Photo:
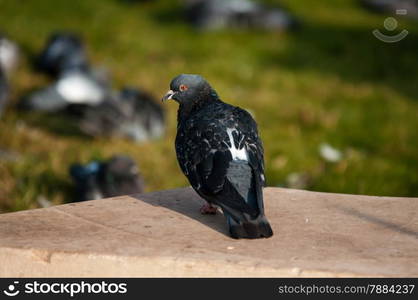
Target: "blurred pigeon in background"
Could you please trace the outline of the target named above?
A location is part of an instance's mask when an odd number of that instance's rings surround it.
[[[82,42],[80,37],[75,34],[66,32],[56,32],[50,36],[43,50],[38,57],[36,63],[37,69],[53,76],[58,76],[63,73],[69,71],[80,71],[85,72],[89,70],[89,65],[84,45]]]
[[[115,155],[107,161],[102,162],[98,161],[92,161],[86,165],[76,164],[72,165],[69,171],[75,185],[75,201],[82,201],[98,199],[109,197],[141,193],[144,191],[144,183],[138,167],[134,161],[130,157],[123,155]]]
[[[294,17],[280,8],[271,8],[250,0],[231,0],[227,1],[221,0],[189,0],[186,5],[186,17],[196,28],[208,30],[231,27],[246,28],[259,28],[273,30],[278,30],[282,31],[291,29],[296,27],[298,23]]]
[[[87,108],[83,119],[81,122],[81,128],[83,132],[93,136],[120,136],[129,138],[137,142],[140,142],[158,138],[164,134],[165,128],[165,114],[163,109],[150,95],[135,88],[126,88],[103,101],[99,106]]]
[[[53,112],[65,109],[70,105],[80,105],[95,106],[101,103],[106,98],[110,91],[109,85],[106,81],[96,78],[93,74],[76,70],[64,72],[52,85],[34,92],[23,98],[20,104],[21,109],[49,112]]]
[[[361,0],[360,3],[365,7],[370,10],[378,13],[382,13],[390,15],[403,15],[406,17],[417,19],[418,17],[418,0]]]
[[[91,136],[115,136],[126,137],[138,142],[159,138],[165,133],[165,116],[164,111],[158,103],[148,94],[133,88],[126,88],[119,92],[113,91],[107,74],[101,70],[89,66],[83,44],[77,35],[70,33],[55,33],[49,39],[37,62],[38,67],[45,72],[57,76],[57,80],[49,86],[25,96],[20,102],[19,107],[24,110],[46,112],[63,112],[76,116],[77,126],[84,133]]]
[[[104,70],[91,68],[88,62],[84,44],[82,42],[80,37],[73,33],[65,32],[51,34],[45,47],[37,59],[37,65],[38,69],[44,72],[57,77],[57,81],[51,85],[43,89],[36,91],[21,100],[20,107],[24,109],[38,111],[53,112],[65,109],[71,105],[81,105],[94,106],[100,104],[110,92],[110,84],[108,76]]]

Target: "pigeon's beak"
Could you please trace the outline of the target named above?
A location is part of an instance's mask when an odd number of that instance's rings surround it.
[[[172,99],[172,98],[175,94],[176,93],[172,90],[169,90],[162,99],[162,102],[165,102],[167,100]]]

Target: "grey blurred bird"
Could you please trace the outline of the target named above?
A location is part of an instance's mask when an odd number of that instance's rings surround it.
[[[86,108],[85,113],[80,125],[83,132],[92,136],[116,136],[129,138],[137,142],[142,142],[159,138],[165,133],[165,115],[164,111],[160,105],[156,103],[155,99],[147,93],[134,88],[125,88],[114,94],[99,105],[95,107]]]
[[[84,44],[79,36],[73,33],[67,32],[56,32],[50,36],[44,48],[37,58],[36,65],[39,70],[51,75],[56,76],[57,80],[49,86],[40,90],[34,92],[22,99],[20,107],[24,109],[31,110],[49,112],[54,112],[66,109],[69,106],[76,106],[80,105],[91,106],[96,106],[106,98],[110,92],[110,85],[108,74],[101,69],[97,68],[91,68],[89,64]]]
[[[66,32],[56,32],[50,36],[44,48],[37,58],[36,65],[39,70],[51,75],[56,76],[68,71],[80,71],[85,72],[89,70],[89,65],[85,47],[80,37],[74,33]]]
[[[66,109],[70,105],[78,105],[95,106],[100,104],[107,97],[110,92],[110,88],[107,81],[96,78],[93,74],[76,70],[72,70],[61,74],[57,81],[45,88],[36,91],[28,95],[21,100],[20,106],[22,109],[47,112],[54,112]]]
[[[133,194],[142,193],[144,189],[144,183],[138,167],[134,161],[130,157],[123,155],[115,155],[107,161],[92,161],[86,165],[74,164],[70,167],[70,174],[75,184],[75,201],[83,201]]]
[[[170,89],[162,100],[172,99],[179,103],[177,133],[175,145],[179,165],[194,189],[207,203],[201,209],[201,213],[215,213],[217,209],[211,205],[217,205],[221,207],[226,218],[231,238],[266,238],[272,236],[273,232],[264,214],[263,194],[262,189],[265,183],[263,151],[262,143],[259,137],[256,123],[249,113],[242,109],[228,104],[222,101],[216,92],[203,77],[196,75],[183,74],[176,77],[171,81]]]
[[[208,30],[232,27],[239,28],[259,28],[271,30],[278,30],[282,31],[295,28],[298,24],[297,20],[287,12],[280,8],[271,8],[250,0],[189,0],[186,6],[186,15],[189,20],[196,28]]]

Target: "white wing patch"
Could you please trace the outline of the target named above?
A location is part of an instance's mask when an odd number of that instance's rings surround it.
[[[230,141],[231,147],[228,146],[232,156],[233,161],[234,160],[241,160],[248,161],[248,155],[244,145],[241,145],[241,143],[244,138],[244,136],[238,144],[238,150],[236,147],[234,141],[233,135],[232,133],[237,130],[233,128],[227,128],[227,133]]]
[[[87,76],[79,72],[72,72],[62,77],[64,78],[59,79],[56,85],[57,92],[69,102],[74,103],[90,104],[95,105],[100,103],[103,99],[105,95],[103,90],[98,83],[93,80]]]

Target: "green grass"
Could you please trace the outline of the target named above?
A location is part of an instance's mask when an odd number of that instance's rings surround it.
[[[318,0],[282,1],[304,22],[300,31],[288,34],[258,31],[243,32],[232,30],[204,33],[195,32],[179,17],[180,1],[161,0],[144,4],[114,0],[103,1],[95,0],[54,1],[48,0],[14,1],[0,0],[1,29],[18,42],[22,48],[23,60],[12,78],[13,90],[12,103],[0,121],[0,148],[18,154],[18,160],[0,161],[0,211],[11,211],[37,207],[37,197],[43,196],[58,204],[70,200],[72,187],[67,166],[76,161],[86,162],[94,158],[106,158],[116,153],[126,153],[137,161],[145,178],[148,191],[180,187],[188,184],[177,165],[173,146],[176,127],[176,104],[168,103],[168,134],[159,141],[140,144],[121,139],[91,139],[74,131],[68,120],[59,116],[46,116],[19,113],[13,107],[23,95],[50,82],[49,78],[32,70],[31,61],[40,50],[49,34],[54,30],[63,29],[79,32],[87,42],[89,54],[94,64],[107,66],[113,74],[114,88],[135,85],[150,91],[159,99],[167,89],[171,78],[180,73],[200,73],[210,81],[224,100],[252,111],[256,117],[265,146],[268,184],[272,186],[285,186],[288,173],[300,173],[309,178],[306,188],[311,190],[346,193],[400,196],[417,196],[418,192],[418,48],[418,24],[401,19],[398,26],[410,32],[406,39],[396,44],[385,44],[374,38],[370,31],[382,27],[384,16],[370,14],[358,6],[356,1]],[[318,147],[324,141],[343,151],[344,159],[337,163],[327,163],[319,156]]]

